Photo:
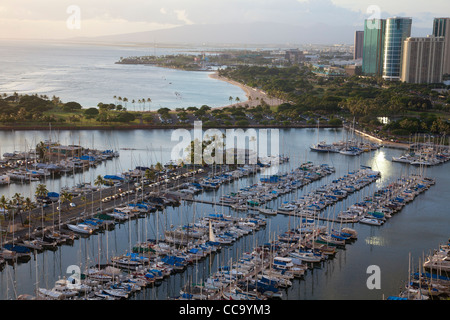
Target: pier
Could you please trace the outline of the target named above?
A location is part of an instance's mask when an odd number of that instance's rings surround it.
[[[283,213],[279,213],[279,214],[291,216],[301,218],[305,218],[316,219],[320,221],[323,221],[337,223],[347,223],[347,222],[336,219],[328,218],[309,214],[305,214],[291,213],[285,212]],[[232,208],[232,204],[211,201],[209,200],[196,199],[182,198],[183,201],[200,203],[204,204],[208,204],[214,206],[222,206],[230,208]],[[255,207],[248,207],[247,211],[259,212],[259,209]]]
[[[161,207],[183,204],[188,202],[227,207],[241,213],[235,216],[219,214],[212,214],[165,234],[165,239],[142,242],[133,246],[133,251],[111,258],[107,265],[90,267],[85,273],[90,281],[104,277],[110,280],[99,286],[90,289],[84,294],[76,293],[69,297],[57,285],[52,289],[40,288],[39,299],[120,299],[132,297],[133,293],[152,286],[175,272],[183,272],[188,265],[197,263],[226,247],[233,245],[237,239],[251,235],[265,227],[267,221],[258,212],[261,205],[242,207],[238,205],[254,199],[251,194],[252,188],[242,189],[243,198],[235,203],[225,203],[216,199],[200,199],[195,195],[182,192],[191,189],[192,174],[205,184],[205,188],[195,187],[201,192],[221,185],[241,178],[242,176],[225,175],[218,179],[220,172],[201,171],[193,173],[178,180],[165,181],[160,185],[135,186],[132,182],[121,190],[122,195],[115,203],[102,201],[113,194],[116,188],[107,188],[93,192],[92,198],[96,200],[84,204],[93,208],[99,205],[100,210],[93,210],[89,213],[82,211],[82,206],[76,206],[64,219],[64,224],[82,222],[100,214],[110,215],[119,208],[125,206],[131,209],[123,212],[126,221],[146,216],[151,213],[148,208],[142,211],[129,207],[133,203],[143,203],[155,197],[172,194],[173,199],[163,197],[166,201]],[[280,289],[290,285],[292,279],[301,277],[315,264],[332,258],[337,251],[356,240],[357,236],[353,229],[342,227],[332,230],[325,226],[319,226],[318,221],[340,224],[346,222],[341,219],[320,216],[321,210],[345,198],[343,193],[337,198],[332,198],[313,215],[305,211],[309,202],[313,203],[336,190],[331,184],[318,186],[311,194],[316,194],[317,199],[305,197],[298,200],[299,209],[280,213],[295,218],[297,227],[286,231],[262,246],[255,247],[251,252],[242,253],[242,257],[221,267],[206,280],[208,287],[184,287],[177,300],[254,299],[260,300],[282,298]],[[273,195],[269,201],[325,177],[332,172],[331,168],[308,165],[302,169],[276,179],[262,180],[267,192]],[[414,200],[414,195],[404,199],[407,194],[399,191],[421,193],[435,182],[415,175],[400,185],[398,193],[387,193],[382,203],[387,206],[393,204],[396,213],[408,202]],[[347,188],[351,194],[374,182],[379,175],[370,170],[360,170],[348,175],[347,180],[333,179],[333,185],[340,181],[339,191],[350,182],[359,189]],[[48,231],[61,229],[66,236],[72,234],[72,241],[81,235],[68,231],[62,223],[39,231],[43,234]],[[104,224],[93,228],[87,237],[108,226]],[[278,260],[288,263],[289,267],[275,264]],[[272,194],[273,187],[282,192]],[[246,291],[248,287],[260,289]],[[248,171],[246,176],[257,172]],[[220,288],[213,285],[220,282]],[[256,194],[260,190],[254,186]],[[373,195],[380,197],[379,191]],[[310,180],[311,170],[314,174]]]

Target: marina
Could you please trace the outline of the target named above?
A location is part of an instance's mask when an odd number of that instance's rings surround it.
[[[89,168],[97,166],[103,162],[119,156],[119,152],[111,150],[98,150],[86,148],[78,145],[62,145],[57,142],[52,142],[47,140],[37,143],[36,148],[26,151],[16,151],[3,154],[3,158],[0,161],[0,170],[2,174],[0,180],[1,184],[20,183],[30,183],[33,181],[45,181],[50,178],[60,177],[62,175],[68,175],[90,170]]]
[[[13,251],[4,251],[3,276],[36,266],[38,273],[32,272],[32,283],[40,283],[41,298],[73,299],[77,298],[90,299],[205,299],[204,293],[208,292],[208,299],[246,298],[271,299],[291,299],[298,286],[308,286],[315,275],[329,268],[343,257],[367,242],[366,228],[388,228],[403,215],[391,214],[381,226],[366,225],[360,222],[343,220],[338,214],[362,203],[382,203],[382,197],[389,195],[398,197],[403,189],[413,188],[422,180],[424,168],[415,175],[401,169],[395,173],[381,169],[383,162],[366,153],[354,159],[350,168],[348,163],[339,164],[331,155],[317,153],[317,162],[299,160],[305,156],[290,154],[289,161],[282,163],[277,175],[262,175],[264,167],[247,167],[237,171],[222,171],[212,168],[204,172],[198,171],[192,176],[182,176],[189,171],[181,171],[179,181],[174,174],[167,183],[162,176],[160,184],[144,187],[145,193],[136,185],[143,174],[138,170],[124,170],[131,182],[118,181],[121,185],[106,186],[94,192],[97,204],[87,204],[86,209],[101,207],[103,212],[92,211],[89,216],[78,217],[60,229],[56,225],[48,224],[55,234],[46,234],[49,238],[26,239],[21,245],[31,250],[15,263],[8,263],[8,257]],[[92,284],[101,279],[116,279],[112,288],[112,283],[87,293],[86,283],[81,283],[86,293],[67,297],[53,293],[57,280],[71,278],[62,265],[59,272],[43,275],[39,268],[48,268],[48,258],[67,252],[76,259],[69,265],[78,265],[84,276],[92,274]],[[330,197],[331,186],[344,177],[356,176],[357,172],[375,175],[365,186],[361,185],[359,190],[348,188],[347,196],[335,189],[336,199]],[[292,275],[278,285],[278,292],[269,291],[257,294],[247,288],[262,286],[261,281],[272,283],[280,271],[268,268],[282,262],[290,266]],[[316,200],[329,199],[329,204],[318,210],[297,210],[294,214],[281,213],[277,210],[293,202],[312,201],[311,195],[322,196]],[[19,284],[16,289],[8,278],[3,278],[3,288],[9,288],[9,295],[17,291],[15,298],[36,296],[36,287]],[[326,259],[319,259],[310,253],[300,252],[308,244],[310,250],[320,248]],[[121,150],[121,156],[112,160],[111,164],[126,159],[126,152],[146,154],[145,150]],[[212,246],[209,240],[209,220],[215,218],[212,230],[218,245]],[[260,219],[266,223],[254,229],[247,219]],[[357,239],[340,241],[337,237],[347,236],[353,231]],[[400,151],[381,148],[373,152],[394,154]],[[203,287],[192,287],[193,283],[209,283],[208,291]],[[78,231],[90,229],[86,233],[69,230],[68,224],[79,227]],[[134,288],[132,292],[117,291],[131,281],[127,288]],[[224,222],[219,219],[229,220],[230,228],[225,231]],[[398,186],[388,193],[382,186]],[[130,280],[130,269],[136,271],[140,271]],[[400,210],[408,212],[412,204],[408,204]],[[247,224],[236,227],[237,219]],[[408,175],[400,178],[396,175],[402,171]],[[358,179],[353,179],[351,185],[356,188]],[[162,268],[169,268],[161,279]],[[310,262],[299,264],[300,257]],[[78,204],[75,209],[82,211],[83,205]],[[369,209],[364,212],[388,212]],[[181,254],[185,259],[183,263],[178,260]],[[413,198],[424,196],[418,192]],[[422,181],[430,184],[435,179]],[[117,248],[111,252],[113,242]],[[240,274],[235,280],[233,274]],[[149,269],[154,270],[151,276]]]
[[[448,277],[450,269],[449,241],[442,244],[425,258],[422,265],[417,270],[408,269],[408,280],[404,287],[398,295],[388,297],[387,300],[436,300],[449,298],[450,290],[450,278]]]
[[[339,153],[339,154],[351,156],[358,156],[364,152],[368,152],[376,150],[381,147],[379,144],[368,142],[363,142],[355,140],[350,140],[346,141],[339,141],[329,144],[324,141],[322,141],[310,147],[311,151],[322,152]]]
[[[384,3],[382,10],[394,16],[375,20],[380,8],[359,3],[296,1],[253,3],[166,3],[148,2],[120,4],[65,4],[50,0],[45,7],[5,0],[0,6],[4,32],[0,53],[1,68],[0,93],[0,300],[9,301],[97,301],[154,302],[164,314],[216,317],[223,315],[300,315],[303,310],[297,301],[416,300],[450,300],[450,169],[450,119],[449,18],[441,17],[443,3]],[[220,301],[224,308],[215,308],[213,301]],[[295,313],[289,311],[288,301],[293,302]]]
[[[33,264],[41,265],[46,254],[54,255],[61,251],[69,250],[85,263],[73,262],[82,269],[84,294],[66,296],[55,294],[56,281],[71,277],[62,269],[52,281],[41,279],[39,299],[148,299],[245,299],[288,299],[297,286],[306,285],[312,275],[332,264],[352,248],[358,247],[365,229],[361,218],[376,212],[385,214],[382,226],[365,225],[370,228],[389,228],[391,220],[402,216],[392,212],[407,211],[412,199],[419,197],[436,181],[417,173],[400,178],[391,175],[387,177],[366,166],[351,170],[310,162],[295,162],[291,154],[289,161],[280,165],[284,168],[275,175],[263,176],[260,171],[265,168],[247,167],[237,171],[197,171],[194,179],[183,180],[167,185],[169,190],[163,192],[164,182],[140,193],[134,183],[129,183],[128,192],[123,188],[121,197],[113,199],[115,186],[105,187],[98,197],[105,212],[93,212],[92,218],[75,219],[63,228],[49,228],[56,233],[45,235],[50,237],[27,240],[19,245],[30,249],[16,262],[10,263],[15,251],[3,249],[4,264],[2,274],[12,267],[16,269],[28,265],[33,269]],[[373,176],[373,180],[368,180],[359,190],[348,188],[348,195],[340,194],[336,199],[325,197],[331,186],[346,176],[355,188],[359,179],[349,179],[358,172]],[[277,210],[293,201],[320,200],[311,198],[313,194],[320,195],[322,199],[333,199],[327,206],[315,211],[296,210],[293,214],[281,213]],[[116,233],[123,231],[121,250],[113,252],[106,248]],[[273,281],[279,278],[280,269],[272,268],[282,262],[290,266],[289,276],[275,286]],[[27,292],[16,289],[17,298],[36,296],[36,289],[31,286]],[[359,212],[356,220],[345,220],[338,213],[352,210]],[[267,285],[272,284],[271,291],[255,293],[247,288],[263,288],[264,280]],[[169,218],[169,212],[172,218],[176,215],[185,223],[161,223]],[[237,197],[246,208],[233,207],[236,203],[227,197]],[[109,279],[108,286],[99,286],[98,279]],[[372,184],[380,185],[380,179],[387,187],[373,190]],[[207,283],[209,288],[192,286],[193,283]],[[154,228],[150,238],[143,228]],[[134,169],[129,177],[141,177]],[[77,232],[68,228],[69,224],[79,227]],[[215,242],[210,242],[210,223]],[[398,199],[390,209],[388,200]],[[263,214],[259,209],[270,209],[270,214]],[[87,288],[90,273],[90,281],[97,286]],[[82,246],[92,246],[88,254]],[[256,228],[255,220],[264,223]],[[321,258],[314,255],[320,248]],[[361,204],[371,204],[370,210]],[[147,190],[159,191],[148,195]],[[178,289],[171,287],[175,280]],[[344,239],[352,234],[354,239]],[[130,231],[133,224],[137,230]]]
[[[200,261],[235,242],[238,238],[246,236],[267,225],[267,221],[252,214],[242,217],[227,216],[222,214],[209,214],[198,221],[165,233],[165,238],[161,240],[156,239],[134,244],[132,251],[112,258],[110,263],[91,267],[85,271],[83,281],[71,279],[57,280],[53,289],[39,288],[37,296],[41,299],[94,299],[127,299],[135,293],[152,286],[175,273],[184,272],[188,265],[196,264]],[[297,228],[287,230],[276,239],[255,248],[250,252],[243,252],[241,258],[222,267],[206,279],[200,279],[201,286],[186,284],[174,299],[189,300],[254,300],[279,299],[283,297],[282,288],[291,287],[293,279],[301,279],[314,264],[333,257],[339,249],[355,241],[359,235],[353,228],[330,229],[316,224],[315,219],[305,219],[301,218]],[[403,194],[415,187],[419,194],[434,184],[434,180],[412,177],[403,181],[409,181]],[[392,193],[389,198],[385,197],[379,204],[388,200],[392,203],[403,203],[397,193]],[[90,234],[99,228],[100,224],[93,224]],[[410,202],[415,198],[411,195],[405,202]]]
[[[427,143],[425,144],[415,144],[411,145],[409,151],[397,157],[392,157],[392,161],[411,165],[416,166],[433,166],[437,165],[442,164],[450,160],[450,150],[448,146]]]

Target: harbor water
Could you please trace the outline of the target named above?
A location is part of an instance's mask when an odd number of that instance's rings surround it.
[[[419,174],[436,179],[436,184],[426,192],[421,194],[381,226],[374,226],[355,223],[350,226],[358,231],[358,240],[337,251],[336,256],[307,271],[303,279],[295,279],[292,286],[282,292],[285,300],[379,300],[398,293],[407,281],[409,264],[417,267],[426,255],[449,239],[450,214],[447,203],[450,192],[450,172],[445,164],[425,168],[421,168],[391,161],[392,157],[401,155],[405,150],[384,147],[356,156],[311,151],[309,146],[320,139],[329,142],[338,141],[347,138],[347,132],[343,129],[305,129],[280,129],[279,151],[291,160],[280,166],[279,171],[286,172],[308,161],[318,165],[325,163],[336,168],[334,173],[273,201],[270,205],[275,208],[283,202],[306,194],[314,189],[363,166],[369,166],[374,170],[381,172],[381,178],[374,183],[356,192],[345,199],[327,208],[324,215],[332,217],[381,188],[401,177],[407,177],[411,174]],[[67,268],[72,265],[86,266],[105,262],[107,258],[129,252],[134,244],[143,240],[157,237],[170,227],[190,223],[211,213],[222,213],[237,216],[246,214],[217,205],[183,202],[179,207],[168,207],[142,218],[119,224],[112,230],[75,240],[73,245],[64,245],[53,251],[48,250],[33,256],[30,261],[12,266],[7,264],[0,273],[0,299],[13,299],[21,294],[33,294],[37,286],[51,288],[59,277],[68,276]],[[80,144],[87,147],[119,150],[121,155],[85,172],[46,181],[49,191],[56,191],[65,186],[70,187],[80,182],[92,182],[97,175],[115,174],[133,169],[137,166],[149,166],[157,162],[166,163],[170,160],[172,148],[177,142],[171,140],[172,130],[144,130],[114,131],[102,130],[82,131],[42,131],[0,132],[2,144],[2,153],[22,150],[42,140],[59,141],[63,144]],[[221,265],[225,265],[257,246],[272,240],[296,223],[292,217],[280,214],[267,217],[267,227],[240,239],[232,245],[179,273],[169,277],[158,286],[142,291],[131,299],[165,300],[179,294],[180,288],[187,283],[198,283],[205,279]],[[198,198],[214,201],[220,196],[260,181],[260,174],[237,180],[214,191],[203,192]],[[30,184],[14,184],[0,187],[0,193],[10,197],[17,192],[25,196],[33,196],[37,181]],[[378,266],[381,272],[381,288],[371,289],[367,286],[368,268],[373,265]]]

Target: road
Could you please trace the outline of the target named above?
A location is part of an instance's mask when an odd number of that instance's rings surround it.
[[[3,239],[3,243],[11,243],[14,236],[14,243],[18,243],[23,239],[33,238],[35,236],[42,235],[42,231],[47,232],[51,230],[73,233],[64,227],[68,223],[74,223],[101,213],[110,212],[116,207],[138,200],[144,200],[151,195],[163,195],[168,192],[175,191],[183,184],[207,177],[210,173],[207,167],[203,167],[194,171],[188,171],[185,169],[178,169],[172,177],[168,179],[160,178],[160,180],[149,185],[145,185],[143,189],[140,187],[135,186],[135,181],[116,187],[102,187],[101,189],[85,195],[86,201],[83,201],[83,195],[73,197],[72,202],[76,207],[72,207],[67,203],[63,204],[58,211],[59,202],[54,202],[45,208],[40,206],[29,212],[22,212],[20,217],[15,216],[16,221],[23,221],[29,216],[31,221],[31,226],[22,226],[13,233],[9,233]],[[101,202],[102,199],[123,193],[124,196],[105,202]],[[214,175],[219,175],[226,171],[214,169]],[[132,189],[132,193],[126,193]]]
[[[29,232],[31,229],[31,236],[41,234],[42,229],[46,231],[53,229],[56,230],[64,230],[63,226],[68,223],[76,222],[98,214],[108,212],[121,205],[132,202],[138,199],[146,199],[150,194],[154,195],[163,194],[169,191],[175,190],[181,185],[192,180],[194,175],[196,179],[200,179],[208,175],[208,171],[200,172],[198,170],[187,176],[183,176],[175,180],[171,178],[168,183],[161,179],[159,185],[152,184],[144,186],[144,188],[136,187],[133,181],[118,187],[102,187],[101,189],[85,195],[87,201],[83,201],[83,196],[79,196],[73,197],[72,202],[76,207],[70,207],[68,203],[64,203],[58,211],[59,202],[54,202],[44,209],[41,205],[30,212],[22,212],[20,217],[15,216],[16,221],[24,220],[30,215],[31,225],[22,227],[14,232],[14,242],[16,243],[23,239],[29,238]],[[123,193],[124,196],[105,202],[101,202],[102,199]],[[4,239],[4,243],[13,241],[13,233],[9,233]],[[186,172],[178,172],[178,176]],[[132,193],[125,194],[131,189]]]

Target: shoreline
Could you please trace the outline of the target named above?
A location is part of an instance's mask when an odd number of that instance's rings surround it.
[[[141,130],[139,129],[146,130],[161,129],[166,130],[183,129],[181,128],[190,129],[194,129],[194,124],[190,124],[188,125],[172,125],[168,126],[160,125],[140,125],[118,126],[110,126],[106,125],[102,126],[52,126],[51,128],[48,126],[33,126],[27,127],[13,126],[9,127],[5,126],[0,126],[0,131],[21,131],[48,130],[46,131],[55,130]],[[249,125],[244,127],[237,125],[216,125],[212,126],[202,125],[203,128],[233,129],[234,128],[277,128],[281,129],[300,128],[317,128],[317,125],[294,125],[290,124],[289,126],[279,125],[266,125],[257,124],[253,125]],[[321,125],[321,128],[343,128],[343,126]]]
[[[357,129],[352,129],[344,124],[343,128],[349,130],[354,130],[354,132],[361,136],[362,136],[367,139],[370,140],[374,141],[380,144],[381,146],[391,148],[405,149],[409,149],[410,148],[410,144],[399,142],[394,142],[381,139],[371,135],[371,134],[361,131]]]
[[[189,130],[194,129],[194,124],[190,124],[188,125],[173,125],[169,126],[155,125],[143,125],[117,126],[81,126],[77,127],[65,126],[58,127],[52,126],[51,128],[47,126],[23,127],[8,127],[0,126],[0,131],[47,131],[54,130],[58,131],[63,130],[156,130],[168,130],[185,129]],[[256,124],[244,127],[236,125],[224,125],[208,126],[202,125],[202,129],[207,129],[211,128],[216,129],[290,129],[294,128],[301,129],[306,129],[311,128],[316,129],[318,125],[296,125],[290,124],[289,126],[279,125],[264,125]],[[383,147],[387,147],[403,149],[409,149],[410,145],[406,143],[388,141],[380,139],[369,134],[355,129],[356,134],[363,136],[367,139],[375,141],[382,145]],[[341,128],[349,130],[347,126],[343,125],[339,126],[327,125],[321,125],[321,128],[337,129]]]
[[[249,105],[249,107],[255,107],[260,104],[260,101],[263,100],[270,106],[277,106],[281,104],[287,102],[277,98],[268,97],[266,93],[258,89],[253,88],[238,82],[225,77],[219,76],[218,71],[214,71],[216,72],[209,74],[210,78],[226,82],[239,87],[244,91],[247,99],[246,101],[242,101],[232,104],[224,106],[211,108],[214,109],[221,109],[231,107],[235,107]]]

